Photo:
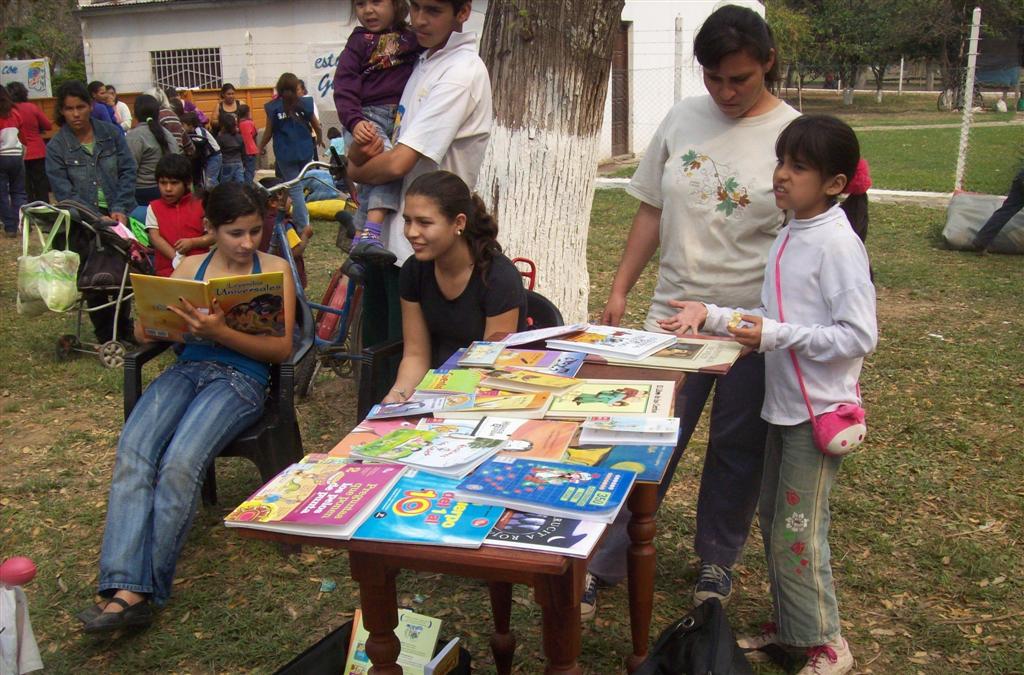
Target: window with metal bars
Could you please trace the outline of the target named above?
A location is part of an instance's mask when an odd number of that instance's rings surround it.
[[[189,49],[154,51],[150,52],[154,84],[165,87],[170,86],[180,89],[216,89],[222,85],[222,72],[220,48],[196,48]]]

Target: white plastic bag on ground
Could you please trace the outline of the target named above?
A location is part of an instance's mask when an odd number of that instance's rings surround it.
[[[29,256],[29,247],[32,227],[27,216],[22,220],[23,252],[18,259],[18,287],[17,307],[19,314],[31,316],[36,315],[47,309],[58,312],[67,311],[73,307],[78,298],[77,275],[80,261],[78,253],[69,250],[68,245],[70,234],[69,213],[62,210],[48,236],[44,237],[39,227],[35,227],[43,250],[39,255]],[[63,227],[66,245],[64,250],[53,249],[52,243]]]
[[[1006,197],[966,192],[958,192],[953,195],[947,210],[947,219],[942,235],[949,246],[955,249],[964,250],[972,249],[975,236],[992,214],[1002,205]],[[1024,254],[1024,209],[1013,216],[988,247],[990,251],[1001,253]]]

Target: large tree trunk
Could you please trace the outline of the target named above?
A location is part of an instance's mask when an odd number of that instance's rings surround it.
[[[546,0],[490,0],[481,43],[481,55],[488,66],[492,84],[495,121],[477,189],[499,219],[500,239],[510,257],[526,256],[538,263],[538,290],[559,306],[567,322],[586,319],[589,283],[585,254],[612,48],[624,0],[576,0],[561,2]]]

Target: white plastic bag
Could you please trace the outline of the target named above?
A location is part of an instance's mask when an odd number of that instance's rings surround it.
[[[30,231],[32,227],[27,216],[22,217],[23,253],[18,259],[18,286],[17,309],[19,314],[31,316],[40,314],[47,309],[61,313],[72,308],[78,299],[77,274],[80,261],[78,254],[68,249],[70,234],[70,217],[67,211],[61,209],[48,237],[44,237],[42,230],[35,225],[43,252],[34,256],[29,256]],[[65,236],[65,250],[53,249],[52,244],[63,225]]]

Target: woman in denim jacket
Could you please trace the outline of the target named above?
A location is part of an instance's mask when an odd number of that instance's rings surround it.
[[[91,118],[91,100],[84,83],[69,80],[58,89],[56,123],[61,127],[47,145],[46,172],[56,200],[74,199],[113,218],[127,225],[127,216],[136,206],[135,195],[136,165],[121,131],[114,125]],[[115,308],[111,307],[89,313],[99,342],[104,343],[113,339]],[[128,315],[130,304],[126,301],[121,308],[117,334],[130,339],[132,332]],[[109,293],[91,292],[85,295],[90,308],[109,302]]]

